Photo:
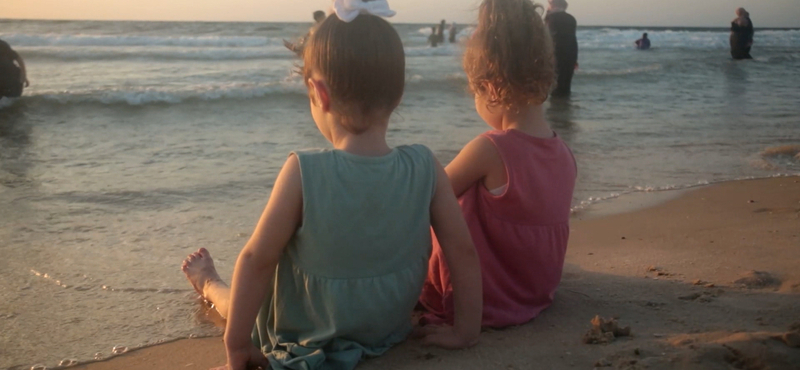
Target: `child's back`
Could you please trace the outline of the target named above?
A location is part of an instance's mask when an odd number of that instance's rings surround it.
[[[445,171],[427,148],[417,145],[392,148],[385,142],[390,116],[401,100],[405,85],[405,61],[402,41],[393,26],[378,16],[394,16],[385,0],[365,2],[335,1],[336,14],[325,19],[304,48],[303,74],[308,88],[311,114],[318,129],[335,149],[296,152],[289,156],[275,182],[270,198],[256,228],[238,257],[230,289],[218,275],[207,250],[201,249],[189,256],[181,267],[196,290],[212,303],[227,320],[225,339],[229,370],[237,370],[259,366],[272,369],[345,370],[354,368],[362,358],[380,355],[410,334],[412,313],[425,279],[431,245],[430,228],[436,231],[453,272],[454,287],[458,290],[454,326],[426,329],[426,342],[448,348],[461,348],[475,344],[480,333],[481,287],[478,258]]]
[[[482,135],[494,144],[504,163],[508,176],[506,189],[487,190],[482,182],[476,183],[460,196],[459,200],[481,263],[484,296],[483,326],[500,327],[520,324],[531,320],[552,303],[553,295],[560,281],[569,234],[569,215],[576,175],[576,167],[571,151],[558,136],[548,139],[533,137],[514,129],[502,131],[490,131]],[[434,315],[440,318],[452,318],[452,299],[447,283],[439,279],[429,279],[423,291],[422,299]],[[448,267],[436,247],[430,263],[430,276],[442,276]]]
[[[301,225],[287,246],[276,271],[274,296],[260,314],[257,324],[262,350],[273,358],[300,358],[309,363],[326,360],[331,366],[340,361],[343,368],[354,367],[363,354],[373,356],[381,354],[391,346],[403,340],[411,330],[408,313],[412,311],[425,276],[431,247],[430,228],[430,206],[436,182],[435,161],[427,148],[415,145],[394,148],[390,154],[380,157],[357,156],[340,150],[323,150],[296,152],[302,176],[303,212]],[[279,345],[283,343],[302,343],[304,347]],[[323,351],[309,353],[309,348],[319,348]],[[278,343],[275,349],[270,343]]]
[[[532,319],[551,304],[561,276],[569,235],[569,215],[577,170],[572,153],[563,141],[554,133],[545,119],[542,104],[546,99],[554,80],[552,45],[537,7],[529,0],[483,0],[478,25],[465,50],[464,63],[478,113],[493,130],[481,135],[468,144],[447,167],[447,172],[459,200],[481,263],[484,304],[482,325],[490,327],[501,327],[521,324]],[[435,242],[428,276],[420,301],[429,312],[424,318],[430,323],[449,322],[453,317],[453,299],[448,266]]]

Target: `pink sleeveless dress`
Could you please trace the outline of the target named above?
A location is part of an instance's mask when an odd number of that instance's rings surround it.
[[[494,143],[505,165],[508,177],[507,187],[502,195],[493,195],[480,181],[462,195],[459,201],[480,259],[483,284],[484,309],[482,323],[484,327],[503,327],[522,324],[534,318],[542,311],[551,305],[556,289],[560,282],[568,240],[570,209],[577,172],[574,157],[565,143],[557,136],[547,139],[533,137],[516,130],[486,132],[481,135]],[[422,317],[426,324],[452,323],[454,312],[450,274],[440,246],[434,237],[433,251],[429,264],[429,272],[419,301],[428,312]]]

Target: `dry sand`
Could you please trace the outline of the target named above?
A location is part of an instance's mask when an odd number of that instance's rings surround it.
[[[581,220],[579,214],[574,222],[563,280],[554,305],[533,322],[514,328],[486,331],[477,347],[459,352],[425,347],[414,341],[405,342],[382,357],[364,362],[358,369],[595,369],[800,369],[800,283],[800,177],[728,182],[695,190],[656,206],[628,213]],[[179,341],[129,353],[104,362],[80,366],[73,369],[204,369],[224,363],[224,352],[220,337]],[[610,325],[630,326],[632,335],[614,338],[600,330],[594,335],[606,344],[585,344],[583,339],[596,315],[618,320]]]

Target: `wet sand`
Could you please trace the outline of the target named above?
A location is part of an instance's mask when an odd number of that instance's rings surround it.
[[[486,331],[477,347],[457,352],[422,346],[414,341],[407,341],[380,358],[364,362],[358,369],[587,369],[592,367],[622,369],[800,369],[800,177],[730,182],[692,190],[656,206],[627,213],[597,217],[575,216],[562,284],[553,306],[532,322],[512,329]],[[125,354],[107,361],[78,366],[72,369],[207,369],[225,362],[221,337],[178,341]],[[597,315],[617,319],[619,326],[630,326],[632,335],[614,338],[608,335],[594,335],[598,344],[584,344],[584,336],[591,328],[590,320]]]

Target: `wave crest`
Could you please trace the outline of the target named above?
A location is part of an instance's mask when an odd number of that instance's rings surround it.
[[[189,101],[208,101],[224,99],[253,99],[275,94],[280,95],[292,95],[305,96],[305,89],[301,83],[294,81],[284,81],[256,84],[197,85],[180,88],[138,88],[68,91],[57,92],[53,91],[41,92],[30,95],[30,98],[64,104],[96,103],[109,105],[114,104],[140,105],[161,103],[166,104],[177,104]]]
[[[768,147],[766,148],[759,154],[763,157],[769,157],[784,156],[797,157],[800,153],[800,145],[780,145],[782,146]]]
[[[219,48],[215,47],[203,48],[196,47],[178,48],[167,48],[163,47],[155,48],[138,47],[116,48],[88,47],[75,48],[65,47],[30,47],[18,48],[19,51],[27,57],[66,60],[125,60],[136,59],[159,60],[248,60],[261,59],[295,59],[297,55],[282,47]]]
[[[15,46],[29,46],[33,47],[50,46],[98,46],[113,47],[136,46],[163,46],[196,47],[248,47],[281,46],[283,41],[277,38],[246,36],[134,36],[112,35],[96,35],[80,34],[72,35],[50,34],[35,35],[25,34],[4,34],[3,40]]]

